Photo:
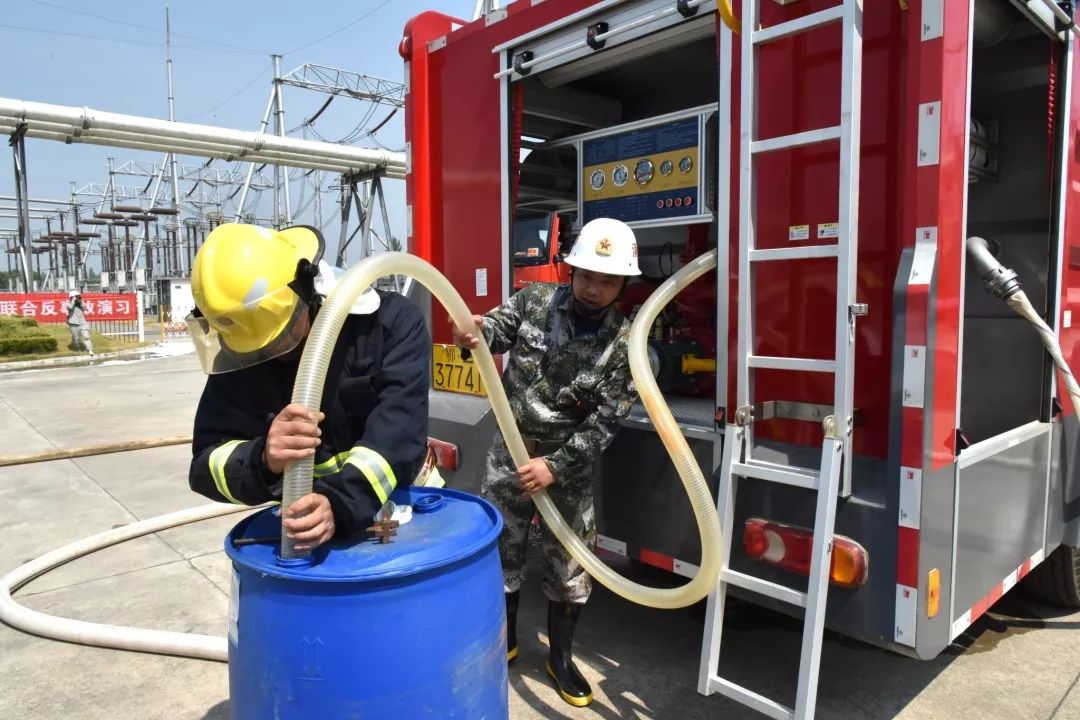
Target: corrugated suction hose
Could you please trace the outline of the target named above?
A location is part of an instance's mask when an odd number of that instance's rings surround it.
[[[713,251],[687,265],[659,287],[640,309],[630,334],[630,367],[643,402],[686,487],[699,528],[702,550],[701,569],[689,583],[674,589],[650,588],[626,579],[601,562],[565,522],[544,491],[533,498],[548,525],[572,555],[597,581],[625,598],[649,606],[668,609],[687,606],[703,598],[716,586],[720,568],[721,530],[711,494],[696,461],[658,389],[647,358],[648,333],[661,309],[684,287],[716,265]],[[0,580],[0,620],[13,627],[44,637],[88,645],[223,661],[227,660],[226,637],[143,629],[87,622],[49,615],[22,606],[11,596],[23,584],[71,560],[127,540],[187,523],[252,510],[244,506],[211,504],[144,520],[73,542],[14,569]],[[346,274],[319,314],[306,345],[293,394],[293,401],[318,411],[329,358],[341,328],[355,299],[378,277],[396,274],[409,275],[427,286],[449,311],[460,329],[476,333],[471,314],[458,293],[436,269],[416,257],[399,253],[388,253],[362,261]],[[482,343],[474,353],[500,428],[515,463],[519,466],[529,461],[488,348]],[[312,490],[312,464],[310,460],[287,467],[283,497],[284,508]],[[287,559],[301,557],[283,535],[282,552]],[[110,452],[134,449],[129,445],[96,450]],[[169,438],[157,443],[172,444],[179,438]]]
[[[544,520],[572,556],[600,583],[620,596],[644,605],[669,609],[687,606],[705,597],[716,585],[720,568],[721,531],[713,499],[699,467],[656,384],[648,362],[647,349],[649,330],[660,311],[682,288],[715,266],[715,250],[686,265],[656,290],[638,312],[630,333],[630,368],[645,408],[673,460],[691,502],[701,537],[702,557],[700,570],[689,583],[674,589],[649,588],[624,578],[598,559],[563,519],[544,490],[532,497]],[[456,290],[434,267],[417,257],[402,253],[387,253],[365,259],[347,271],[318,313],[304,350],[291,401],[315,411],[319,411],[329,361],[341,329],[356,298],[378,278],[389,275],[408,275],[426,286],[445,307],[461,331],[477,334],[471,313]],[[473,352],[500,429],[516,467],[526,464],[529,460],[488,347],[483,342]],[[286,508],[312,490],[313,460],[307,459],[287,466],[283,488],[282,508]],[[280,557],[287,562],[307,556],[296,551],[290,539],[283,532]]]

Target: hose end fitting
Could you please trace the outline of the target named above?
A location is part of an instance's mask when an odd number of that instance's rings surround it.
[[[996,257],[996,245],[992,246],[990,241],[980,237],[972,236],[967,239],[966,245],[969,257],[974,265],[977,273],[989,292],[1000,299],[1007,299],[1021,290],[1016,272],[1004,266]]]

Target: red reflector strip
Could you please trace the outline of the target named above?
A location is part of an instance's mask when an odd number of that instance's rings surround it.
[[[927,412],[926,383],[928,353],[929,289],[936,261],[937,227],[917,227],[915,248],[905,294],[904,337],[901,396],[900,491],[898,509],[896,595],[894,610],[894,642],[914,648],[918,623],[920,527],[921,521],[921,490],[924,449],[924,430]]]
[[[698,565],[677,559],[658,552],[643,548],[631,551],[625,542],[598,534],[596,543],[597,549],[611,553],[615,555],[637,559],[643,563],[684,577],[693,578],[700,569]]]
[[[670,572],[674,572],[674,558],[669,557],[660,553],[645,549],[639,549],[638,558],[644,563]]]
[[[1043,561],[1045,555],[1043,550],[1039,550],[1001,581],[991,588],[985,596],[977,601],[970,609],[963,613],[952,622],[950,640],[954,639],[962,633],[973,623],[990,609],[993,605],[998,600]]]
[[[924,408],[903,407],[901,412],[902,424],[901,447],[901,464],[906,467],[923,468],[923,440],[922,436],[924,424]]]
[[[918,587],[919,539],[919,530],[899,526],[898,531],[897,576],[897,584],[912,587]]]

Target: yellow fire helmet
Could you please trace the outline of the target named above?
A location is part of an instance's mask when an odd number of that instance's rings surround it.
[[[310,304],[313,300],[313,282],[326,244],[316,228],[301,226],[275,230],[252,225],[227,223],[214,229],[199,250],[193,263],[191,287],[197,311],[187,317],[188,329],[205,372],[209,374],[223,373],[251,366],[282,355],[296,348],[306,336],[310,326]]]

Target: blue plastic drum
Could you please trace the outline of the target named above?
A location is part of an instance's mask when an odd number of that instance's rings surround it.
[[[234,569],[229,632],[229,671],[233,720],[464,719],[505,720],[508,716],[505,615],[502,576],[496,541],[503,525],[497,510],[479,497],[447,489],[411,488],[394,493],[395,503],[414,507],[412,518],[387,545],[370,539],[350,545],[335,543],[318,550],[310,567],[283,567],[277,559],[277,542],[234,543],[238,539],[274,538],[280,534],[280,519],[269,509],[245,519],[232,530],[225,544]]]

